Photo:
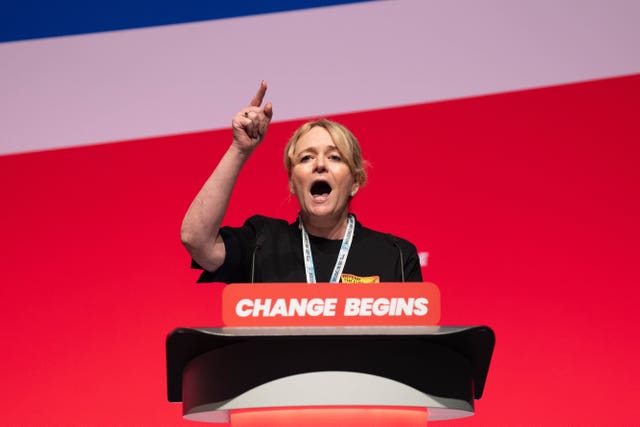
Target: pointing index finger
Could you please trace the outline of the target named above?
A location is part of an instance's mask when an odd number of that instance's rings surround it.
[[[267,89],[267,85],[265,81],[263,79],[257,92],[251,101],[249,105],[250,106],[260,106],[262,102]]]

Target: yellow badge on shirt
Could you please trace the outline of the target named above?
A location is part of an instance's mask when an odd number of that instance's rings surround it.
[[[380,283],[380,279],[379,276],[374,276],[362,277],[350,274],[342,274],[341,277],[341,283]]]

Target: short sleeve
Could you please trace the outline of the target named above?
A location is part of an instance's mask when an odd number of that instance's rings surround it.
[[[250,256],[251,248],[255,246],[255,239],[256,233],[255,229],[248,219],[242,227],[225,227],[221,228],[219,233],[225,245],[225,258],[224,262],[216,271],[212,272],[205,270],[192,259],[191,267],[195,269],[202,269],[203,271],[197,281],[199,283],[213,282],[236,283],[240,283],[248,281],[248,260]]]
[[[225,245],[225,261],[215,272],[203,271],[197,281],[198,283],[211,282],[236,283],[246,283],[251,281],[251,272],[252,256],[257,249],[258,235],[261,239],[274,242],[279,240],[277,236],[281,239],[282,233],[287,227],[287,222],[259,215],[254,215],[245,221],[242,227],[222,227],[219,233]],[[192,268],[204,270],[196,262],[192,260]]]

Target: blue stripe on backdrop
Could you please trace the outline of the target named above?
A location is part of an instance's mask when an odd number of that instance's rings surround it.
[[[105,2],[89,2],[81,0],[60,0],[56,1],[36,0],[13,0],[3,3],[0,13],[0,42],[5,42],[39,38],[80,34],[155,26],[243,16],[362,2],[372,0],[291,0],[275,1],[253,0],[231,1],[196,0],[116,0]]]

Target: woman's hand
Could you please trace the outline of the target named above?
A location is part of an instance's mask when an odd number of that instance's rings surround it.
[[[273,114],[272,105],[269,101],[262,109],[261,105],[268,86],[265,81],[262,81],[256,94],[247,107],[241,110],[234,116],[232,121],[233,139],[232,145],[239,149],[242,152],[248,155],[261,143],[266,133]]]

